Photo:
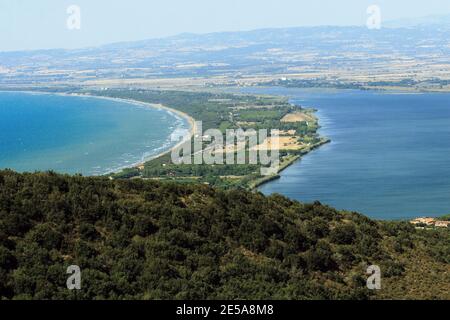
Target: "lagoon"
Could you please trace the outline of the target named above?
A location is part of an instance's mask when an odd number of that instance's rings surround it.
[[[317,200],[337,208],[360,212],[377,219],[407,219],[419,216],[439,216],[450,213],[450,94],[426,93],[392,93],[368,91],[315,89],[251,88],[243,92],[289,96],[293,104],[317,108],[321,126],[320,134],[329,137],[332,142],[307,155],[281,173],[281,178],[264,185],[259,190],[266,194],[279,193],[300,201],[309,202]]]

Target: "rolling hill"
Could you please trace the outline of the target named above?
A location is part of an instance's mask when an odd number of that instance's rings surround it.
[[[202,185],[186,185],[139,180],[112,180],[100,178],[60,175],[53,173],[20,174],[10,171],[0,171],[0,299],[406,299],[449,299],[450,286],[450,230],[416,230],[407,222],[377,222],[357,213],[339,211],[319,203],[303,204],[278,195],[267,196],[242,190],[225,191]],[[69,291],[66,287],[67,268],[70,264],[81,267],[82,290]],[[382,273],[382,289],[374,291],[366,288],[367,266],[379,265]]]

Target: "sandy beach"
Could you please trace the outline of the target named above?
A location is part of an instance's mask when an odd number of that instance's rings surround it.
[[[113,101],[117,101],[126,103],[142,107],[146,107],[155,109],[164,110],[177,115],[187,120],[190,126],[189,131],[189,137],[187,136],[182,140],[168,150],[162,152],[144,159],[142,161],[119,168],[111,172],[108,172],[104,174],[116,173],[124,169],[129,168],[137,168],[142,169],[145,163],[169,153],[178,148],[187,140],[193,137],[197,129],[195,119],[183,112],[166,106],[161,104],[157,104],[144,102],[136,100],[119,98],[100,96],[87,94],[71,93],[50,92],[40,91],[20,91],[22,92],[32,94],[44,94],[65,96],[93,98]]]
[[[72,96],[91,97],[96,98],[114,101],[118,101],[135,105],[139,106],[168,111],[168,112],[173,113],[185,119],[189,122],[190,127],[189,132],[189,137],[186,137],[179,142],[168,150],[162,152],[158,154],[144,159],[140,162],[120,169],[121,170],[132,167],[142,169],[145,163],[169,153],[178,148],[189,139],[193,137],[196,131],[196,123],[194,118],[183,112],[166,106],[161,104],[156,104],[139,101],[130,99],[126,99],[100,96],[84,94],[68,94]],[[110,173],[115,173],[114,171]]]

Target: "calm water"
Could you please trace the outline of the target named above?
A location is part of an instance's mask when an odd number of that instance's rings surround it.
[[[267,194],[277,192],[296,199],[309,202],[317,200],[338,208],[358,211],[373,217],[383,219],[402,219],[417,216],[437,216],[450,213],[450,94],[388,94],[359,91],[327,91],[271,88],[269,89],[251,89],[252,92],[286,95],[291,97],[293,103],[317,108],[322,127],[321,134],[331,138],[333,142],[309,154],[281,174],[281,179],[262,186],[261,191]]]
[[[9,168],[19,171],[28,171],[52,169],[59,172],[70,173],[81,173],[85,175],[98,175],[140,162],[144,158],[150,157],[171,148],[170,134],[177,128],[189,128],[187,121],[167,111],[144,107],[128,103],[88,97],[72,97],[56,95],[0,92],[0,168]]]

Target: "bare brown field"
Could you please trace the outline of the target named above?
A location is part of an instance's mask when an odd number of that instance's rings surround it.
[[[294,112],[296,113],[292,113],[288,114],[281,119],[281,122],[287,122],[285,123],[296,122],[302,122],[307,121],[305,122],[313,121],[313,118],[309,115],[305,113],[301,112]]]

